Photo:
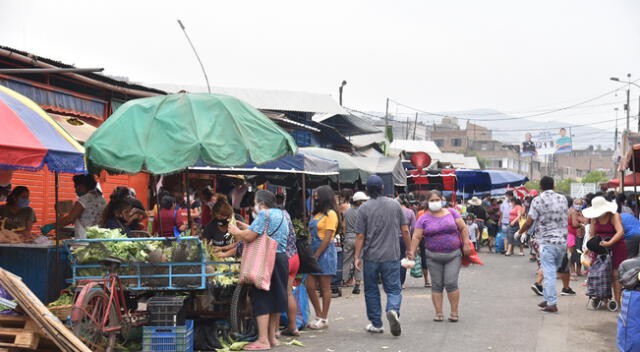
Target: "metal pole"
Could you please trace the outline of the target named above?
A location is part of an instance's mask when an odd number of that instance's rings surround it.
[[[631,87],[630,78],[630,74],[626,75],[629,77],[629,84],[628,88],[626,92],[626,96],[627,100],[625,107],[627,116],[627,124],[626,128],[629,132],[630,128],[630,85]]]
[[[406,129],[405,139],[407,139],[408,140],[410,132],[410,118],[411,117],[407,116]]]
[[[186,31],[185,27],[179,18],[177,21],[181,28],[185,36],[194,52],[195,55],[200,65],[207,85],[208,93],[211,93],[211,90],[207,74],[203,64],[195,48]]]
[[[187,168],[183,179],[185,184],[186,197],[187,205],[186,203],[187,209],[188,228],[190,231],[192,224],[191,209],[189,190],[189,169]]]
[[[104,71],[104,68],[21,68],[19,69],[0,69],[0,74],[25,74],[48,73],[91,73],[100,72]]]
[[[54,272],[56,285],[56,290],[60,289],[58,286],[59,266],[60,262],[59,253],[59,218],[58,213],[59,191],[59,173],[55,171],[54,176],[54,183],[55,187],[54,192],[55,201],[54,199],[55,221],[56,226],[55,235],[55,254],[56,258],[55,261],[56,263]]]
[[[307,220],[307,216],[306,197],[306,183],[305,174],[301,174],[302,182],[302,200],[303,218],[306,225]]]
[[[414,124],[413,139],[414,141],[416,137],[417,124],[418,120],[418,112],[416,112]],[[639,124],[640,126],[640,121]]]
[[[639,97],[639,105],[638,109],[639,107],[638,114],[638,133],[640,133],[640,95]]]
[[[155,192],[156,198],[156,208],[157,210],[155,215],[154,222],[157,221],[158,223],[159,237],[164,237],[162,225],[162,221],[160,221],[160,216],[161,208],[160,201],[161,201],[160,197],[160,193],[157,186],[161,176],[156,181],[154,176],[155,185],[154,187],[156,190],[156,194]]]
[[[385,118],[385,128],[389,127],[388,126],[388,120],[389,104],[389,98],[387,98],[386,101]]]
[[[637,184],[637,178],[636,161],[635,152],[632,146],[631,150],[632,160],[632,168],[634,183],[634,205],[635,203],[634,210],[634,214],[638,215],[638,206],[637,201],[638,203]]]

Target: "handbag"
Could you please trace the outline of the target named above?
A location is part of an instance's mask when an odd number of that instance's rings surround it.
[[[316,258],[315,258],[307,237],[303,237],[296,240],[296,246],[300,262],[300,266],[299,273],[306,274],[323,272],[319,264]]]
[[[269,290],[274,267],[277,248],[277,242],[268,235],[269,220],[268,211],[266,212],[266,223],[262,234],[259,234],[257,238],[251,242],[244,242],[244,247],[241,262],[239,280],[239,284],[253,284],[256,288],[267,291]],[[283,215],[282,221],[274,233],[278,231],[284,219]]]
[[[473,243],[471,241],[469,244],[470,248],[470,252],[469,255],[465,255],[464,252],[463,247],[464,249],[464,244],[461,233],[458,229],[458,235],[460,242],[460,248],[462,255],[462,266],[466,267],[473,263],[476,264],[482,265],[484,264],[481,259],[480,259],[478,254]]]

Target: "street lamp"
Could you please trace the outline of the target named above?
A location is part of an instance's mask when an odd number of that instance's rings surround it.
[[[343,101],[342,97],[343,93],[343,88],[347,83],[347,81],[345,80],[343,80],[339,88],[339,103],[341,107],[343,105]]]
[[[626,91],[626,96],[627,100],[625,105],[624,108],[626,112],[627,118],[626,128],[628,132],[630,129],[630,88],[632,84],[635,86],[640,88],[640,85],[636,84],[636,83],[631,81],[631,75],[629,72],[627,75],[627,80],[625,81],[620,80],[618,77],[610,77],[610,80],[616,82],[621,83],[628,84],[628,87]],[[638,126],[638,130],[640,133],[640,119],[639,117]],[[639,116],[640,114],[640,109],[639,111]]]

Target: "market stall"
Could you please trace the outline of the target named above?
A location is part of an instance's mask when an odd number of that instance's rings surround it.
[[[189,175],[192,167],[200,166],[223,167],[240,167],[253,164],[261,165],[295,153],[297,149],[292,137],[256,109],[230,96],[211,94],[192,94],[180,93],[129,101],[120,107],[91,137],[86,143],[86,157],[90,170],[94,172],[106,171],[120,173],[148,172],[154,175],[163,175],[184,172],[184,189],[188,189]],[[150,265],[151,274],[145,277],[141,269],[155,261],[145,262],[144,258],[134,258],[126,272],[112,272],[111,276],[120,275],[133,281],[122,281],[125,288],[143,291],[154,296],[156,292],[145,280],[161,279],[163,283],[159,290],[187,292],[189,297],[195,297],[200,290],[215,297],[217,288],[206,286],[204,267],[210,265],[201,259],[197,261],[201,269],[194,273],[182,273],[177,268],[193,266],[184,260],[177,260],[174,253],[163,257],[169,260],[160,260],[161,265]],[[87,294],[77,296],[73,307],[84,314],[71,319],[80,334],[95,336],[96,331],[111,347],[115,342],[114,335],[126,336],[125,327],[134,323],[137,315],[131,314],[124,308],[116,308],[116,313],[121,313],[124,324],[113,326],[101,324],[90,319],[92,313],[82,308],[93,298],[90,292],[107,291],[109,284],[94,278],[82,291]],[[244,321],[253,319],[249,310],[245,309],[248,299],[248,289],[243,285],[237,285],[233,291],[234,301],[225,305],[233,330],[243,334]],[[185,315],[195,318],[214,313],[214,307],[209,306],[196,312],[193,306]],[[181,280],[197,279],[190,285],[175,285]],[[158,240],[151,238],[136,238],[135,242],[150,242]],[[165,265],[169,273],[156,274],[153,270],[161,270]],[[190,241],[200,246],[196,238],[186,237]],[[190,230],[192,212],[187,212]],[[160,325],[154,319],[151,311],[151,324]],[[184,243],[167,238],[165,242]],[[184,329],[194,329],[185,322]],[[187,192],[187,209],[191,201]],[[184,307],[181,301],[176,307]],[[98,244],[106,239],[98,239]],[[200,250],[194,253],[204,253]]]
[[[85,173],[84,149],[45,112],[37,104],[18,93],[0,85],[0,125],[6,130],[0,142],[0,169],[9,170],[26,170],[37,171],[46,167],[56,175],[56,200],[58,173]],[[2,230],[6,237],[0,238],[0,242],[4,242],[0,247],[0,266],[21,277],[40,299],[46,303],[54,299],[59,291],[64,285],[64,279],[69,270],[65,252],[60,250],[58,242],[36,236],[10,236],[10,231]]]
[[[482,196],[486,195],[499,196],[504,195],[508,189],[520,186],[524,184],[528,181],[528,177],[513,173],[513,172],[498,170],[456,170],[457,184],[458,192],[466,199],[475,196]]]

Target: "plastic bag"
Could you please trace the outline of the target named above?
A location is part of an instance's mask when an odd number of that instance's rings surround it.
[[[422,266],[421,262],[422,258],[421,259],[420,255],[416,255],[415,258],[415,263],[414,267],[410,270],[410,275],[415,278],[421,278],[423,274],[422,270]]]
[[[9,301],[14,301],[13,297],[12,297],[6,289],[0,284],[0,297]],[[12,315],[17,314],[14,310],[10,309],[8,309],[0,308],[0,315]],[[5,306],[0,306],[3,307]]]
[[[504,233],[499,231],[496,237],[495,249],[496,253],[503,252],[507,249],[504,248],[504,240],[506,237]]]
[[[622,304],[617,324],[618,325],[617,334],[617,346],[619,351],[629,352],[636,351],[640,351],[640,292],[626,290],[623,291]]]
[[[304,275],[298,286],[294,286],[292,293],[295,299],[297,308],[296,315],[296,325],[299,330],[303,329],[310,321],[310,305],[307,290],[305,286],[306,275]],[[288,317],[287,313],[282,313],[281,317],[281,321],[284,326],[288,326]]]
[[[470,243],[470,253],[467,257],[463,255],[462,260],[462,266],[468,267],[471,264],[475,264],[484,265],[477,252],[473,243]]]
[[[482,240],[487,240],[489,237],[489,235],[487,227],[485,227],[482,232],[481,237]]]
[[[628,259],[622,262],[619,267],[619,273],[620,281],[623,286],[626,290],[635,290],[640,289],[640,283],[638,279],[638,275],[640,272],[640,257],[636,257],[634,258]]]

